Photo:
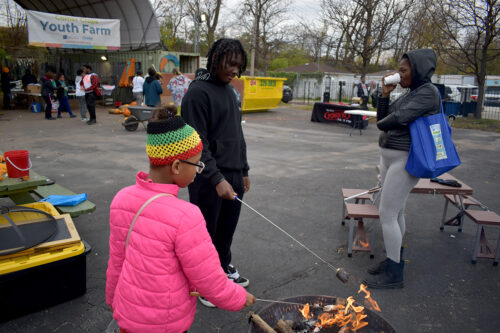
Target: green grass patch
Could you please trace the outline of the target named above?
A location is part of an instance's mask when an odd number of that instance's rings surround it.
[[[455,128],[459,128],[472,129],[491,132],[495,132],[500,133],[500,121],[498,120],[485,119],[481,119],[461,117],[457,117],[452,123],[451,126]]]

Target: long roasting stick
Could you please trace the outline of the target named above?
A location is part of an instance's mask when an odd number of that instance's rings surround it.
[[[343,283],[347,283],[349,278],[349,274],[342,268],[335,267],[322,258],[306,246],[283,229],[274,223],[259,212],[246,203],[236,196],[235,199],[250,209],[271,224],[290,238],[309,252],[335,272],[338,279],[342,281]]]
[[[375,193],[381,190],[381,186],[376,186],[378,187],[375,187],[363,192],[361,192],[352,196],[348,197],[344,199],[344,202],[346,202],[353,199],[363,195],[368,194]]]
[[[300,303],[299,303],[283,301],[270,300],[264,299],[256,298],[257,301],[265,302],[276,303],[287,304],[304,306],[306,304]],[[192,296],[197,297],[202,295],[198,292],[194,291],[195,292],[190,292],[190,296]]]

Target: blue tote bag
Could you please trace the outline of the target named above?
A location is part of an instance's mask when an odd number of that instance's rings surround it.
[[[434,115],[419,118],[409,124],[412,141],[406,166],[406,170],[413,176],[421,178],[434,178],[458,166],[461,162],[451,138],[451,128],[448,123],[445,115],[443,111],[442,102],[441,104],[441,112]]]

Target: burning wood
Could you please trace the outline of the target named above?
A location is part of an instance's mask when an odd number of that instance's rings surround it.
[[[355,332],[361,328],[367,326],[369,322],[365,321],[367,315],[363,306],[356,306],[354,298],[351,296],[346,299],[337,299],[335,304],[330,304],[323,306],[316,305],[311,308],[308,304],[298,310],[303,316],[302,326],[296,323],[291,327],[297,332],[312,333],[320,332],[324,329],[336,327],[340,330],[335,332],[349,333],[350,332]],[[371,308],[380,310],[377,303],[370,297],[370,293],[366,288],[366,286],[362,284],[358,293],[365,292],[365,300]]]

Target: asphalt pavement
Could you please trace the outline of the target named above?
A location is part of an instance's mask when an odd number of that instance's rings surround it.
[[[379,223],[370,224],[376,231],[375,259],[370,259],[368,253],[356,252],[351,259],[347,257],[347,227],[341,225],[342,200],[341,188],[370,188],[377,184],[375,167],[379,162],[378,131],[372,122],[362,135],[356,131],[349,135],[350,129],[347,125],[316,123],[310,121],[311,112],[283,106],[268,112],[244,114],[244,129],[250,166],[251,190],[243,197],[246,202],[334,266],[343,267],[357,279],[363,278],[366,268],[384,258],[382,236]],[[134,182],[137,171],[149,169],[145,151],[146,133],[142,125],[134,132],[126,132],[122,126],[123,116],[108,114],[107,108],[99,107],[97,111],[98,123],[92,126],[64,114],[64,119],[45,121],[42,114],[23,110],[0,111],[0,151],[23,149],[29,150],[35,171],[78,193],[86,192],[90,200],[98,205],[95,212],[73,219],[81,237],[91,244],[93,250],[87,257],[87,293],[77,299],[1,324],[0,332],[103,332],[112,315],[105,301],[105,290],[109,229],[109,205],[116,192]],[[410,194],[406,212],[405,288],[393,290],[373,290],[372,295],[382,309],[380,315],[399,332],[497,332],[500,325],[500,267],[494,267],[491,259],[479,259],[475,266],[470,263],[476,227],[471,221],[466,219],[462,233],[451,227],[439,230],[444,203],[441,195]],[[275,300],[301,295],[358,296],[359,282],[342,284],[331,269],[266,221],[247,208],[243,207],[233,244],[233,263],[250,282],[249,291],[259,298]],[[500,214],[500,134],[469,130],[455,129],[452,134],[463,164],[450,173],[474,189],[474,197]],[[189,333],[222,332],[248,332],[248,311],[258,311],[268,304],[260,302],[238,313],[208,308],[198,303],[196,318]],[[495,247],[500,228],[486,228],[488,241]],[[181,197],[188,200],[187,190],[181,190]],[[10,203],[5,198],[0,200],[0,205]],[[457,211],[449,208],[449,217]]]

